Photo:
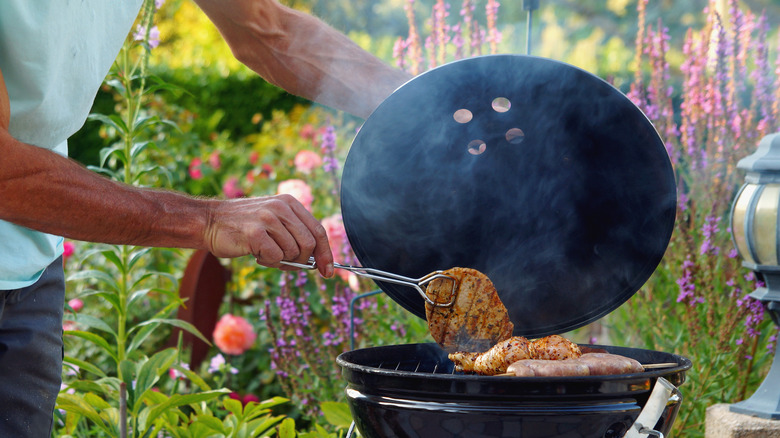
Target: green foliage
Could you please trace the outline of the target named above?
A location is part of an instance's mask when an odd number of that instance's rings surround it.
[[[55,426],[58,436],[98,437],[121,436],[124,427],[129,436],[342,438],[351,421],[335,356],[349,349],[353,338],[357,347],[429,341],[426,324],[381,294],[356,301],[354,327],[348,318],[350,300],[377,287],[371,282],[344,275],[326,281],[313,272],[291,274],[257,266],[250,257],[230,261],[231,280],[220,312],[244,316],[259,334],[254,346],[241,355],[227,356],[217,370],[208,362],[190,371],[186,349],[171,348],[170,330],[177,327],[207,338],[174,314],[183,303],[175,290],[190,252],[76,243],[78,256],[67,260],[68,295],[86,301],[84,310],[68,309],[64,387],[58,402]],[[754,391],[768,365],[767,345],[773,346],[771,323],[756,316],[760,309],[744,297],[756,283],[730,254],[727,209],[741,178],[733,164],[756,145],[762,110],[755,97],[778,90],[759,90],[751,76],[727,75],[727,83],[707,64],[707,84],[739,89],[749,97],[709,103],[740,113],[738,128],[724,124],[736,118],[712,113],[700,102],[687,114],[679,104],[699,99],[679,65],[686,60],[707,58],[708,49],[686,54],[680,26],[705,27],[694,34],[704,42],[715,24],[712,16],[700,15],[701,4],[676,2],[668,47],[647,47],[665,32],[644,23],[657,23],[664,4],[646,4],[645,13],[633,11],[634,2],[615,0],[604,2],[544,2],[537,13],[536,52],[583,66],[627,91],[651,118],[669,147],[679,179],[681,201],[675,233],[662,264],[640,293],[599,324],[607,327],[607,342],[681,353],[695,361],[682,390],[686,400],[677,423],[677,436],[702,436],[704,408],[712,403],[737,401]],[[170,0],[158,17],[165,42],[150,53],[148,44],[128,41],[99,95],[90,121],[73,143],[77,152],[89,141],[102,148],[84,153],[82,161],[109,177],[133,185],[167,187],[195,195],[221,198],[276,195],[282,183],[298,179],[311,193],[310,209],[316,218],[338,225],[340,169],[359,121],[312,105],[271,86],[231,60],[229,50],[191,2]],[[429,18],[435,0],[414,1],[412,20],[404,11],[405,1],[365,2],[345,15],[339,26],[365,47],[389,57],[397,37],[417,25],[421,53],[423,70],[436,51],[447,60],[455,59],[457,46],[450,40],[437,48],[424,47],[424,35],[445,22]],[[505,34],[495,51],[521,53],[524,45],[522,2],[503,3],[494,28]],[[356,263],[348,244],[334,236],[332,244],[340,261]],[[327,163],[306,169],[295,160],[301,152],[314,153]],[[316,12],[350,9],[351,3],[307,2]],[[452,27],[462,19],[454,3],[446,22]],[[487,18],[482,1],[473,16],[482,24]],[[692,286],[695,293],[678,301],[683,285]],[[634,48],[638,22],[646,37]],[[389,11],[378,23],[369,11]],[[150,25],[150,1],[141,20]],[[751,314],[760,322],[749,327],[744,324]],[[485,40],[482,54],[493,50]],[[671,96],[656,91],[674,89]],[[705,164],[694,157],[709,156]],[[750,63],[746,72],[760,68]]]

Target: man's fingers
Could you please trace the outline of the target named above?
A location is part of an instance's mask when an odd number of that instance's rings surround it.
[[[292,210],[300,221],[306,228],[306,241],[311,243],[306,252],[302,250],[301,257],[301,262],[305,262],[310,255],[314,257],[319,271],[322,276],[329,278],[334,275],[333,256],[325,229],[320,222],[315,219],[311,214],[303,205],[296,201],[292,206]]]

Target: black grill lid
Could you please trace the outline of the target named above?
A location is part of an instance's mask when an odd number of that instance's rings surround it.
[[[349,241],[362,265],[413,277],[457,266],[477,269],[490,276],[515,325],[515,334],[535,337],[572,330],[606,315],[631,297],[647,280],[661,260],[673,231],[676,205],[675,177],[664,144],[644,114],[622,93],[594,75],[560,62],[522,55],[493,55],[456,61],[417,76],[388,97],[366,121],[353,142],[345,164],[342,183],[342,212]],[[425,319],[424,302],[415,289],[379,282],[381,289],[413,314]]]

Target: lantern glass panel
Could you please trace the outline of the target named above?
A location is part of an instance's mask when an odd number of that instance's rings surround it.
[[[746,220],[748,216],[748,208],[750,207],[751,201],[759,186],[754,184],[746,184],[742,189],[738,197],[734,203],[732,217],[732,231],[737,249],[741,257],[748,263],[756,263],[752,256],[747,238],[746,227]]]
[[[765,265],[778,265],[777,244],[777,234],[778,204],[780,200],[780,184],[767,184],[761,193],[756,206],[753,236],[756,254],[758,258],[758,263]]]

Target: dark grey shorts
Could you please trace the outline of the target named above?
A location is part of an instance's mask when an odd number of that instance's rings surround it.
[[[62,322],[64,303],[64,277],[61,257],[47,268],[39,281],[30,287],[8,291],[0,291],[0,437],[29,438],[47,438],[51,435],[53,412],[57,395],[60,389],[63,352],[62,331]]]

